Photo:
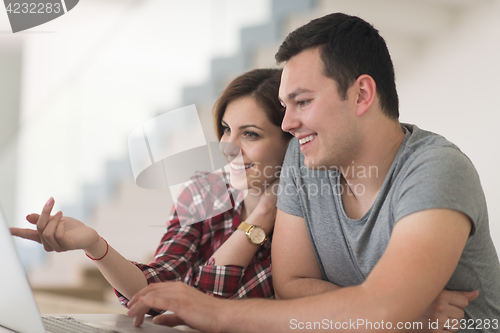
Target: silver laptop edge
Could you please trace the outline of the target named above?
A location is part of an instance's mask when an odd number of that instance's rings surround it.
[[[0,207],[0,265],[2,269],[0,276],[0,325],[4,327],[18,332],[35,333],[44,333],[45,331],[25,272],[17,252],[3,213],[1,205]]]

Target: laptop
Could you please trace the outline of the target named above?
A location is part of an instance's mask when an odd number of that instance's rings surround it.
[[[40,316],[25,272],[20,260],[0,206],[0,332],[39,333],[100,332],[114,332],[118,333],[139,332],[152,333],[183,332],[173,328],[153,324],[151,318],[147,318],[141,327],[137,328],[133,326],[133,319],[123,314],[84,314]],[[50,328],[51,326],[60,324],[62,322],[75,328],[68,327],[61,329]]]

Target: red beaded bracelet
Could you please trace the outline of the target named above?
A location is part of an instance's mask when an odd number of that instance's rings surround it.
[[[101,260],[108,254],[109,246],[108,242],[103,238],[101,237],[105,242],[107,247],[106,250],[105,254],[100,258],[97,259],[95,258],[90,257],[87,253],[85,253],[87,257],[94,261],[98,261]]]

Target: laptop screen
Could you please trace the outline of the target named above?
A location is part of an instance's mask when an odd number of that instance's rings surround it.
[[[11,330],[22,333],[45,333],[41,319],[28,282],[27,277],[18,255],[2,210],[0,206],[0,325]]]

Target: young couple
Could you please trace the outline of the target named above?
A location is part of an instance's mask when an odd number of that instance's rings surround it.
[[[49,251],[84,250],[114,287],[138,325],[151,309],[170,310],[175,313],[156,316],[155,323],[167,325],[185,324],[203,331],[261,331],[279,332],[301,328],[365,331],[388,329],[395,331],[498,331],[500,316],[500,265],[490,236],[485,200],[478,176],[472,164],[458,148],[440,136],[398,121],[398,101],[392,63],[384,40],[372,26],[357,17],[336,13],[315,20],[291,33],[282,44],[276,56],[277,62],[285,62],[283,71],[277,69],[255,70],[238,77],[227,87],[216,104],[214,117],[219,140],[239,146],[243,161],[233,160],[235,154],[227,153],[231,166],[231,184],[235,189],[248,187],[248,195],[230,211],[201,222],[185,226],[180,225],[175,212],[153,260],[149,265],[131,263],[114,250],[91,228],[58,212],[52,216],[53,198],[48,201],[41,213],[27,216],[38,230],[12,229],[14,235],[38,241]],[[374,174],[342,172],[353,168],[357,170],[375,168]],[[201,190],[194,186],[185,188],[190,199]],[[251,298],[255,299],[236,302],[220,298]],[[279,191],[273,190],[280,170]],[[271,280],[271,234],[273,239]],[[267,300],[274,295],[281,300]],[[318,191],[309,191],[313,184]]]

